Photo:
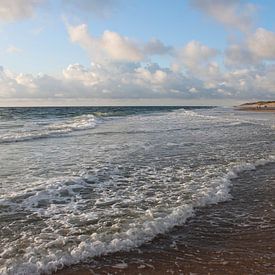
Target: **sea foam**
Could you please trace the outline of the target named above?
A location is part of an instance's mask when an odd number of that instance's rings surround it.
[[[71,241],[70,237],[58,236],[49,243],[44,243],[38,242],[27,248],[20,260],[12,261],[7,262],[5,267],[0,270],[0,274],[37,274],[54,272],[66,266],[86,261],[96,256],[104,255],[119,251],[128,251],[143,244],[144,243],[150,241],[159,234],[163,234],[175,226],[184,224],[187,219],[196,213],[196,207],[202,207],[206,205],[225,201],[231,198],[230,191],[231,179],[238,177],[238,174],[244,171],[253,170],[260,166],[268,163],[275,162],[275,156],[272,155],[265,159],[260,159],[252,163],[241,163],[229,165],[226,173],[213,179],[211,183],[208,187],[201,189],[195,199],[189,204],[183,203],[179,206],[174,208],[169,215],[162,217],[155,217],[152,213],[148,215],[146,221],[133,221],[125,231],[118,232],[106,239],[103,234],[95,233],[89,236],[78,236],[75,241],[75,245],[65,250],[66,244]],[[70,178],[72,179],[56,180],[51,182],[44,191],[42,190],[34,192],[23,201],[23,205],[30,210],[35,210],[38,206],[38,200],[43,199],[58,198],[63,191],[67,188],[71,193],[73,189],[86,184],[84,180],[80,178]],[[53,254],[48,249],[52,246],[61,246],[63,250],[58,250]],[[5,258],[9,251],[5,251],[0,255]],[[41,251],[45,252],[41,255]]]
[[[70,119],[50,123],[43,126],[39,125],[39,124],[34,127],[25,127],[21,128],[15,132],[16,131],[9,132],[5,134],[0,135],[0,143],[8,143],[24,141],[51,137],[55,137],[70,133],[76,131],[85,130],[90,129],[95,127],[102,121],[100,119],[91,114],[87,114],[89,115],[84,115],[75,117]],[[42,124],[44,123],[39,123]]]

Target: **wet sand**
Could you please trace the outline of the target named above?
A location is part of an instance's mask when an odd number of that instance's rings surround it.
[[[259,167],[254,171],[247,171],[242,173],[239,178],[233,180],[231,192],[233,199],[229,201],[201,208],[196,210],[196,215],[188,220],[184,225],[176,228],[164,235],[160,235],[151,242],[129,252],[121,252],[103,256],[86,263],[63,269],[56,274],[62,275],[97,274],[275,274],[275,163]]]

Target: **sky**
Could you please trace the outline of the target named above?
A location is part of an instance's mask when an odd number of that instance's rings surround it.
[[[248,101],[265,100],[275,100],[275,1],[271,0],[254,1],[244,0],[77,0],[0,0],[0,106],[80,105],[233,105]]]

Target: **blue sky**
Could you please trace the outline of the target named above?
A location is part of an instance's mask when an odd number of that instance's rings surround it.
[[[162,102],[181,101],[200,102],[206,99],[210,102],[219,100],[223,102],[242,101],[257,99],[269,99],[275,96],[275,88],[273,79],[275,72],[273,63],[275,59],[275,22],[274,18],[275,1],[201,0],[149,0],[78,0],[2,0],[0,4],[0,64],[2,71],[0,78],[0,102],[16,102],[20,99],[29,102],[53,100],[68,102],[72,100],[90,100],[91,105],[95,99],[135,100],[139,98],[149,102],[153,99]],[[256,83],[250,83],[252,78]]]
[[[202,17],[200,13],[190,7],[188,1],[175,0],[172,6],[171,1],[163,0],[142,1],[136,0],[130,1],[120,1],[112,13],[107,15],[93,14],[82,12],[78,12],[77,16],[72,16],[71,12],[67,12],[68,20],[78,23],[85,23],[89,25],[91,32],[98,37],[105,30],[111,30],[140,41],[147,41],[152,37],[156,37],[167,44],[180,47],[192,40],[197,40],[212,47],[223,49],[226,44],[227,35],[222,27],[205,17]],[[62,18],[66,15],[66,11],[63,11],[57,1],[51,1],[52,4],[45,10],[38,10],[38,14],[28,20],[12,22],[10,25],[6,23],[2,24],[2,39],[0,40],[1,54],[1,63],[5,66],[18,72],[33,73],[57,73],[63,68],[69,64],[77,62],[86,65],[90,63],[85,53],[76,45],[71,44]],[[5,50],[11,45],[15,45],[23,51],[20,55],[6,55]]]

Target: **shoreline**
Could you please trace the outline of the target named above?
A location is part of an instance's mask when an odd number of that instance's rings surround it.
[[[275,112],[275,109],[265,109],[249,108],[235,108],[235,110],[242,111],[257,112],[264,112],[262,113],[269,112]]]
[[[207,206],[197,209],[195,216],[187,220],[184,225],[176,227],[166,234],[158,236],[152,241],[128,252],[119,252],[96,258],[87,263],[66,268],[56,273],[57,275],[120,274],[181,274],[195,273],[202,274],[208,273],[221,274],[249,274],[253,273],[270,274],[275,270],[275,222],[270,205],[275,204],[275,189],[274,185],[275,179],[274,173],[275,163],[271,163],[260,167],[254,171],[244,171],[237,179],[233,179],[231,193],[234,199],[221,203]]]

